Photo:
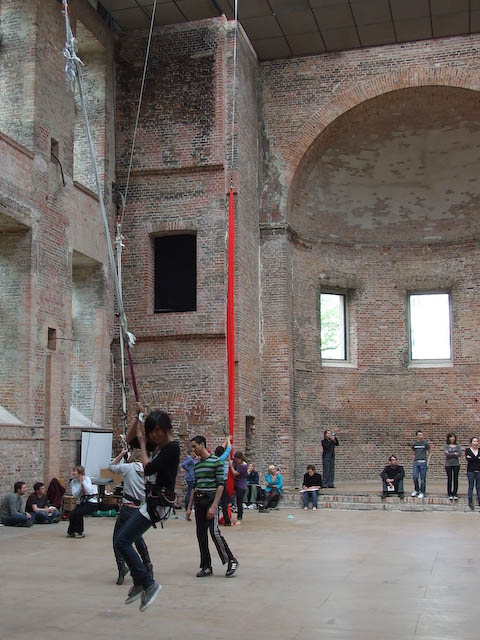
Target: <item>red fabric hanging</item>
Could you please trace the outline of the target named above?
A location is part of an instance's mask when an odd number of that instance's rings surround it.
[[[233,188],[230,186],[229,203],[228,246],[227,285],[227,361],[228,383],[228,405],[229,433],[232,440],[234,435],[235,401],[235,324],[234,301],[234,271],[235,237],[234,202]],[[227,490],[230,497],[233,493],[234,489],[234,476],[229,468],[227,480]],[[233,458],[233,449],[230,457]]]

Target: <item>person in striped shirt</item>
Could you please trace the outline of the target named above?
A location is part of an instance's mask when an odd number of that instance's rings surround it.
[[[194,467],[195,479],[194,490],[191,495],[186,513],[186,519],[190,522],[192,506],[195,505],[195,514],[197,538],[200,551],[200,569],[197,573],[196,577],[206,577],[213,575],[211,558],[208,545],[208,532],[209,532],[219,554],[222,564],[227,564],[226,577],[232,576],[238,567],[238,563],[220,532],[218,524],[218,505],[224,489],[224,463],[217,457],[211,454],[206,445],[206,439],[202,436],[196,436],[190,440],[192,452],[200,458]]]

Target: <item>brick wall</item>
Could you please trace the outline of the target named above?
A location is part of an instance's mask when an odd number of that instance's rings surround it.
[[[474,235],[479,201],[475,165],[478,124],[475,114],[476,94],[464,89],[478,89],[477,35],[346,52],[296,60],[267,62],[262,65],[264,175],[262,215],[264,232],[280,234],[275,273],[266,268],[262,297],[278,284],[278,271],[292,274],[284,297],[293,297],[290,311],[278,305],[288,343],[293,346],[293,362],[276,376],[278,392],[269,384],[270,403],[292,402],[288,412],[296,445],[289,476],[299,482],[307,462],[321,463],[320,443],[324,429],[335,428],[343,444],[337,456],[338,477],[375,477],[388,454],[395,451],[407,464],[412,458],[406,446],[416,428],[422,427],[436,449],[431,473],[443,475],[443,456],[440,452],[447,430],[457,430],[463,445],[478,427],[479,413],[474,389],[478,387],[477,356],[479,344],[474,335],[479,320],[477,306],[468,301],[476,290],[477,250]],[[454,368],[409,369],[407,363],[406,290],[450,287],[453,307]],[[349,289],[354,368],[321,367],[318,302],[321,285]],[[263,310],[264,343],[276,345],[279,318],[273,323]],[[401,155],[416,147],[408,135],[423,141],[423,161],[418,165],[415,152],[408,160]],[[263,433],[273,430],[278,418],[263,411]],[[262,242],[262,256],[270,261],[270,243]],[[425,120],[412,126],[412,113],[423,114]],[[409,168],[415,173],[408,188],[405,181]],[[432,154],[435,144],[446,144],[443,156],[439,148]],[[462,150],[459,157],[454,149],[457,139]],[[463,152],[472,157],[472,162],[460,158]],[[397,175],[390,180],[386,175],[390,169]],[[281,235],[284,224],[293,231]],[[455,140],[447,144],[451,130]],[[428,161],[435,156],[436,168]]]
[[[7,0],[0,7],[0,78],[2,97],[0,112],[0,261],[2,273],[2,305],[7,305],[1,319],[9,321],[9,329],[2,331],[2,361],[10,368],[1,370],[8,381],[2,380],[3,397],[1,401],[24,425],[0,424],[0,438],[4,455],[0,470],[0,492],[6,492],[19,477],[30,484],[66,473],[65,469],[71,468],[79,432],[70,428],[70,380],[72,361],[72,256],[75,251],[100,264],[105,264],[106,253],[97,197],[73,183],[74,97],[65,83],[63,48],[65,41],[65,28],[60,5],[56,0],[17,2]],[[97,331],[93,336],[96,359],[94,366],[99,382],[96,421],[110,428],[112,410],[109,345],[113,322],[111,284],[108,277],[99,307],[106,321],[101,320],[103,336]],[[111,63],[113,55],[113,38],[100,18],[88,3],[72,2],[72,23],[79,19],[102,44]],[[114,147],[112,126],[113,80],[111,76],[104,81],[106,89],[104,126],[106,143],[99,151],[106,172],[112,172],[111,151]],[[66,180],[63,186],[59,165],[50,161],[51,138],[59,142],[59,156]],[[56,330],[57,339],[54,350],[47,348],[48,329]],[[109,188],[105,198],[112,221],[111,194]],[[7,298],[6,284],[14,287]],[[109,173],[108,186],[114,179],[114,173]],[[73,443],[63,447],[63,440]],[[102,337],[106,348],[101,349]]]

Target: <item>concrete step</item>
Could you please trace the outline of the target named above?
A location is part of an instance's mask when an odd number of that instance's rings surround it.
[[[379,494],[320,494],[318,498],[318,509],[370,510],[426,511],[471,512],[467,498],[463,496],[456,501],[451,502],[447,497],[438,495],[429,495],[421,499],[409,495],[401,499],[397,497],[384,497]],[[297,492],[291,491],[284,493],[280,506],[287,508],[303,507],[301,495]],[[475,511],[480,511],[478,506]]]

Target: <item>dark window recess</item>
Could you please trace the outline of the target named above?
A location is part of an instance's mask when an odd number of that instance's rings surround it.
[[[155,237],[155,298],[154,305],[155,313],[196,311],[196,235],[192,234]]]
[[[48,327],[47,340],[47,348],[50,350],[56,350],[56,329]]]

